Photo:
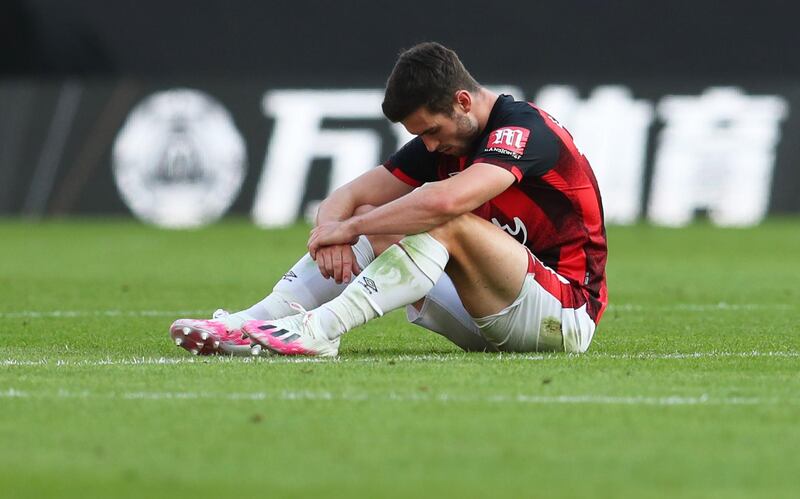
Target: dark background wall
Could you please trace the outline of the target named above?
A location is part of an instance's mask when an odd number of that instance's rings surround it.
[[[428,39],[439,40],[462,53],[467,63],[485,76],[502,80],[525,79],[613,81],[647,78],[670,79],[699,78],[729,83],[737,80],[797,78],[800,74],[800,59],[793,54],[800,41],[796,25],[800,7],[794,1],[687,1],[649,2],[633,0],[524,2],[502,1],[312,1],[272,2],[237,0],[26,0],[4,0],[0,6],[0,36],[3,59],[1,67],[5,74],[168,75],[268,77],[277,84],[336,80],[342,84],[381,82],[399,48]]]
[[[656,103],[667,94],[698,95],[712,86],[738,86],[748,93],[781,95],[791,105],[777,149],[770,212],[800,212],[800,91],[800,38],[796,24],[800,14],[800,3],[788,1],[687,1],[653,2],[626,0],[592,1],[423,1],[361,2],[352,0],[272,2],[240,0],[3,0],[0,4],[0,213],[38,213],[99,213],[128,211],[117,194],[109,167],[112,140],[133,106],[152,92],[180,86],[203,89],[221,101],[232,114],[246,141],[249,166],[244,188],[231,209],[248,212],[273,125],[259,107],[265,91],[272,88],[381,88],[399,50],[425,40],[437,40],[455,49],[480,82],[518,85],[531,98],[542,85],[564,83],[579,89],[584,97],[597,85],[625,84],[637,98]],[[42,143],[61,144],[56,132],[59,112],[68,117],[70,101],[77,103],[57,158],[48,157]],[[33,195],[38,176],[52,179],[52,185],[36,204]],[[660,124],[656,119],[650,133],[648,157],[652,157]]]

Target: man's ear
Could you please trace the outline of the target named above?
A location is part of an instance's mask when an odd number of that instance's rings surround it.
[[[455,107],[465,113],[470,112],[472,104],[472,95],[466,90],[458,90],[455,94]]]

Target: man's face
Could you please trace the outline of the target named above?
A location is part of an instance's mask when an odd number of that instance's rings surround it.
[[[470,151],[470,144],[478,135],[478,126],[477,119],[468,112],[464,112],[459,106],[454,106],[454,111],[452,117],[442,113],[431,113],[426,106],[422,106],[401,122],[410,133],[419,136],[423,141],[428,151],[441,153],[453,156],[464,156]]]

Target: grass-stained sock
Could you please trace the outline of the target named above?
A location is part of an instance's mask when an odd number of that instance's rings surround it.
[[[347,331],[387,312],[414,302],[426,295],[441,276],[449,258],[448,250],[429,234],[424,233],[405,237],[397,244],[392,246],[373,261],[338,297],[323,305],[314,311],[321,327],[332,340]]]

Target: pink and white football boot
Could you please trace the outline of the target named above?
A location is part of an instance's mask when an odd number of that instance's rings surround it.
[[[226,310],[218,309],[213,315],[211,320],[180,319],[175,321],[170,328],[170,336],[176,345],[185,349],[195,355],[212,355],[219,354],[237,356],[246,356],[257,355],[261,353],[260,349],[254,348],[250,341],[243,335],[242,327],[244,320],[230,314]]]
[[[340,340],[337,336],[334,340],[329,339],[314,319],[313,313],[305,311],[299,304],[291,303],[290,305],[301,313],[279,319],[262,321],[258,320],[247,321],[242,328],[242,332],[249,337],[254,349],[261,351],[262,347],[278,354],[290,356],[301,355],[327,357],[337,357]]]

